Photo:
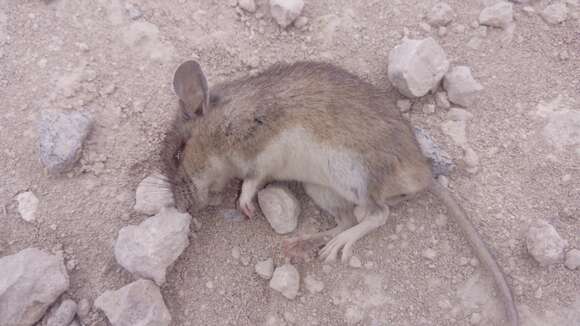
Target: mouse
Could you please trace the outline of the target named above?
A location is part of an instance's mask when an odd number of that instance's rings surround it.
[[[219,196],[228,182],[233,179],[242,180],[237,206],[249,218],[256,213],[255,199],[258,191],[269,183],[276,181],[298,181],[315,204],[335,218],[337,226],[326,231],[287,239],[282,245],[287,252],[317,243],[325,243],[317,253],[324,261],[349,261],[357,241],[384,225],[388,219],[390,207],[411,199],[426,191],[440,199],[449,214],[460,227],[480,262],[491,273],[505,309],[509,326],[519,325],[519,319],[510,288],[501,269],[452,193],[434,179],[430,163],[421,150],[411,125],[393,104],[387,92],[343,68],[329,62],[301,61],[290,63],[276,63],[260,72],[210,86],[198,61],[188,60],[178,66],[174,73],[173,89],[178,99],[178,111],[167,132],[161,152],[162,170],[174,195],[177,208],[193,214],[207,206],[215,196]]]

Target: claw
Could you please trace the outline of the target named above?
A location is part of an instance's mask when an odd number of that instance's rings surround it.
[[[247,218],[251,220],[253,218],[255,211],[255,210],[252,204],[250,203],[243,203],[245,204],[240,203],[240,207],[242,212]]]

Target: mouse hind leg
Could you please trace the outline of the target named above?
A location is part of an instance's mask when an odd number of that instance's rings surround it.
[[[320,252],[320,256],[327,262],[336,260],[337,257],[340,250],[342,250],[341,261],[346,264],[352,255],[353,246],[357,241],[386,223],[389,213],[388,206],[380,206],[375,204],[375,205],[356,206],[354,209],[354,214],[359,223],[353,226],[337,235],[325,245]]]
[[[333,228],[329,230],[313,234],[303,235],[284,240],[283,245],[284,253],[289,256],[296,256],[303,257],[309,251],[320,246],[340,233],[348,229],[357,223],[352,213],[354,205],[337,194],[331,189],[326,187],[313,184],[303,184],[305,191],[319,207],[334,217],[337,225]]]

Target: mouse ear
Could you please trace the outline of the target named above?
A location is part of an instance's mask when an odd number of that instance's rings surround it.
[[[193,60],[182,63],[175,72],[173,83],[174,91],[179,98],[182,105],[183,113],[188,120],[198,116],[207,114],[209,110],[209,93],[207,80],[199,64]]]

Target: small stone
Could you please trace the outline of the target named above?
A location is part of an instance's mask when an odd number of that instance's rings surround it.
[[[272,258],[267,259],[267,260],[256,263],[255,268],[255,272],[262,278],[267,280],[271,279],[274,271],[274,263]]]
[[[140,224],[127,226],[121,229],[115,244],[114,251],[117,262],[127,270],[137,276],[153,280],[159,285],[164,284],[167,269],[178,258],[189,243],[188,236],[190,229],[191,216],[186,213],[182,213],[173,208],[165,208],[158,214],[149,218]]]
[[[473,267],[475,268],[476,267],[479,265],[479,260],[475,258],[471,258],[473,259],[470,259],[469,264]]]
[[[53,315],[49,316],[47,322],[47,326],[68,326],[73,320],[77,312],[77,304],[73,301],[69,299],[62,302],[56,310]]]
[[[35,248],[27,248],[15,254],[0,258],[0,325],[14,325],[31,326],[41,319],[47,310],[61,294],[69,289],[69,278],[61,255],[51,255]]]
[[[291,324],[295,324],[296,323],[296,319],[295,315],[288,311],[285,311],[283,315],[285,320],[289,323]]]
[[[33,192],[29,191],[20,193],[15,197],[18,203],[18,210],[22,218],[23,219],[28,222],[31,222],[35,220],[35,214],[37,210],[39,201],[37,197],[35,196]]]
[[[535,12],[536,12],[534,8],[530,6],[524,6],[522,9],[526,14],[531,15],[535,14]]]
[[[269,284],[271,288],[281,293],[285,297],[290,300],[295,299],[298,294],[300,281],[300,277],[299,273],[295,267],[289,264],[285,264],[275,270]]]
[[[206,281],[206,288],[211,289],[215,288],[214,287],[214,283],[212,281],[208,281],[207,283]]]
[[[159,213],[162,208],[173,206],[175,205],[173,195],[170,189],[170,186],[167,178],[160,174],[152,174],[141,181],[137,187],[136,191],[135,204],[133,208],[136,211],[148,215],[154,215]]]
[[[355,306],[352,306],[348,307],[345,313],[345,320],[346,324],[350,325],[354,325],[360,323],[364,318],[364,312],[359,307]]]
[[[543,291],[542,287],[537,287],[539,288],[535,291],[534,296],[537,299],[541,299],[543,295]]]
[[[71,259],[66,263],[66,267],[69,272],[75,270],[78,264],[76,260],[75,259]]]
[[[455,168],[455,165],[451,159],[448,153],[444,151],[435,143],[433,139],[427,131],[418,127],[414,127],[414,132],[423,154],[430,160],[432,172],[436,178],[441,175],[449,175],[451,171]]]
[[[152,281],[140,279],[121,288],[115,291],[106,291],[95,300],[95,307],[103,311],[113,326],[131,326],[135,325],[146,326],[166,326],[170,325],[172,319],[163,299],[162,295],[158,287]]]
[[[241,251],[240,247],[236,246],[232,248],[232,253],[231,251],[232,257],[232,258],[236,260],[240,260],[241,255]]]
[[[477,37],[473,37],[468,41],[467,46],[468,47],[473,50],[478,50],[480,47],[482,43],[482,39],[481,38],[476,36]]]
[[[566,253],[565,264],[565,265],[568,269],[573,270],[578,269],[580,266],[580,250],[576,249],[572,249]]]
[[[270,0],[270,11],[271,15],[278,24],[283,28],[288,27],[301,13],[304,6],[304,0]]]
[[[362,267],[362,263],[360,259],[356,256],[352,256],[349,261],[349,265],[354,268],[360,268]]]
[[[318,280],[312,276],[311,275],[307,275],[304,279],[304,283],[306,290],[310,292],[311,293],[318,293],[324,290],[324,284],[323,282]]]
[[[61,173],[69,171],[81,156],[82,146],[92,127],[93,123],[91,118],[86,114],[78,112],[66,112],[54,110],[43,110],[41,113],[39,127],[39,135],[40,157],[41,161],[51,173]]]
[[[446,27],[444,26],[440,26],[438,29],[438,34],[441,38],[442,37],[446,36],[448,32]]]
[[[419,97],[425,95],[431,90],[435,89],[449,68],[449,62],[445,52],[433,38],[429,37],[421,40],[404,39],[402,43],[391,50],[389,54],[388,73],[388,77],[392,84],[404,95],[408,97]]]
[[[428,248],[422,251],[422,256],[427,259],[432,261],[433,260],[437,257],[437,252],[431,248]]]
[[[466,266],[469,262],[468,258],[464,257],[461,257],[459,260],[459,265],[462,266]]]
[[[568,245],[567,241],[563,240],[557,232],[554,227],[545,221],[541,220],[531,225],[527,233],[526,242],[528,251],[541,266],[546,266],[562,262],[564,259],[564,250]]]
[[[238,6],[242,9],[248,12],[253,13],[255,12],[257,8],[254,0],[238,0]]]
[[[78,304],[77,315],[82,319],[87,318],[91,310],[91,304],[89,300],[87,299],[81,299]]]
[[[464,150],[464,157],[463,159],[466,165],[470,168],[476,168],[479,164],[479,158],[477,154],[472,148],[469,147]]]
[[[454,18],[455,14],[452,8],[446,3],[440,2],[433,7],[427,16],[427,20],[431,26],[445,26],[449,24]]]
[[[479,16],[479,20],[480,24],[495,27],[506,28],[513,20],[513,6],[510,2],[500,1],[488,7],[484,8],[481,12]]]
[[[437,92],[435,98],[435,100],[437,107],[444,109],[448,109],[450,108],[450,104],[448,99],[447,96],[446,92]]]
[[[466,110],[461,108],[451,108],[447,113],[447,119],[453,121],[468,121],[472,119],[473,118],[473,114]]]
[[[285,187],[278,185],[271,185],[258,192],[258,200],[261,210],[275,232],[279,234],[286,234],[294,231],[297,226],[298,221],[298,217],[300,213],[300,206],[298,201],[294,195]]]
[[[111,95],[116,89],[116,85],[113,83],[111,83],[107,85],[100,90],[100,93],[102,96],[107,95]]]
[[[481,314],[476,312],[472,314],[469,321],[471,325],[479,325],[482,319]]]
[[[447,92],[449,100],[454,103],[465,107],[472,106],[477,102],[478,96],[483,89],[483,87],[473,78],[470,67],[465,66],[455,66],[445,76],[443,85]]]
[[[126,12],[130,19],[135,20],[136,20],[142,17],[144,15],[143,14],[140,8],[133,4],[126,4]]]
[[[303,16],[299,17],[294,21],[294,26],[299,29],[303,29],[308,23],[308,18]]]
[[[440,185],[441,185],[446,188],[450,187],[449,186],[449,179],[444,175],[440,175],[436,177],[436,179]]]
[[[431,26],[428,24],[424,22],[420,22],[419,25],[420,28],[424,30],[424,31],[428,33],[431,32]]]
[[[466,28],[465,25],[461,24],[456,24],[458,25],[454,25],[453,28],[454,32],[458,33],[456,34],[461,34],[465,33]]]
[[[436,108],[434,104],[425,104],[423,107],[423,113],[426,114],[434,114],[436,110]]]
[[[396,105],[402,113],[407,112],[410,110],[412,104],[410,100],[406,99],[400,99],[402,100],[397,100]]]
[[[548,23],[554,25],[559,24],[563,22],[567,19],[568,10],[566,4],[562,2],[554,2],[546,7],[541,13],[542,18]]]

